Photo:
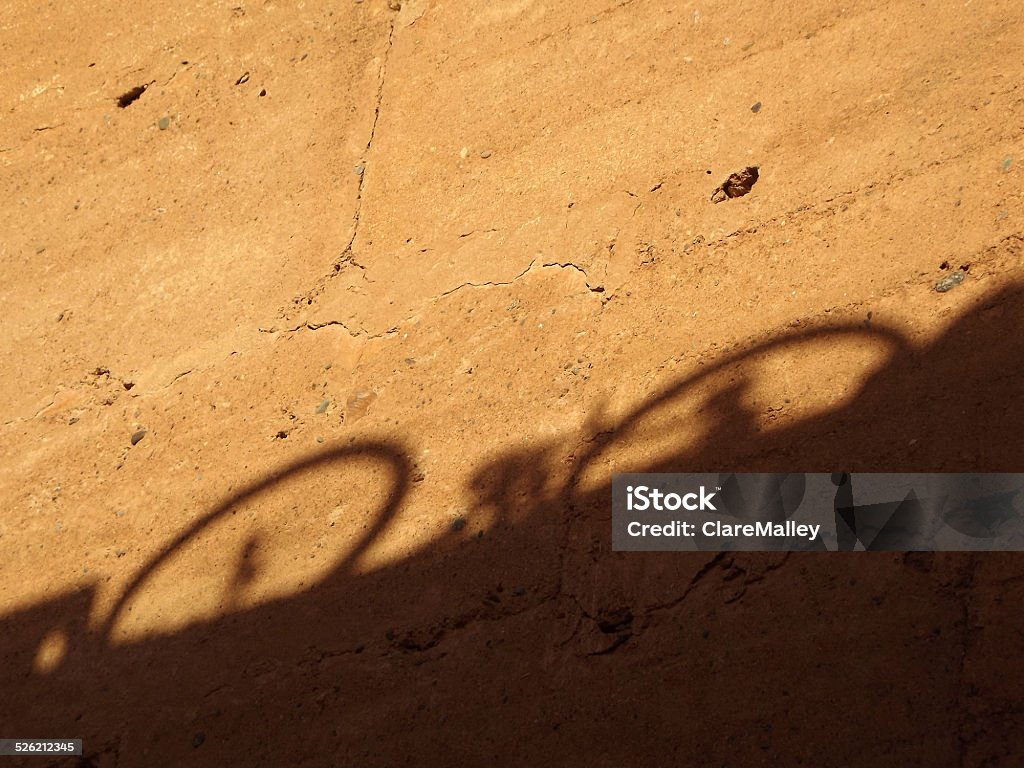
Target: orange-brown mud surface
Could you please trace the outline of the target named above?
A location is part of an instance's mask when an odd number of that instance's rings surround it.
[[[182,3],[12,2],[0,8],[0,737],[84,738],[87,766],[901,766],[1014,766],[1021,756],[1024,558],[1006,555],[617,554],[610,551],[611,474],[623,471],[1021,471],[1024,467],[1024,7],[1017,0],[836,3],[446,0]],[[729,174],[757,167],[749,193],[730,197]],[[934,286],[957,271],[965,278],[945,293]]]

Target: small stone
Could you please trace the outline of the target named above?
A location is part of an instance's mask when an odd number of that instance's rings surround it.
[[[733,173],[717,188],[713,192],[711,198],[712,203],[719,203],[731,198],[741,197],[749,193],[759,178],[759,166],[750,166],[737,172]]]
[[[205,734],[201,732],[195,735],[192,740],[192,747],[195,749],[199,748],[205,741]]]
[[[328,408],[330,404],[329,399],[324,399],[321,403],[316,409],[316,414],[321,414],[325,413]]]
[[[170,123],[170,117],[166,116],[161,117],[158,123],[159,130],[168,130]]]
[[[956,271],[945,277],[936,284],[935,289],[938,292],[943,293],[950,290],[963,282],[966,276],[963,271]]]
[[[322,436],[318,436],[316,439],[316,441],[318,444],[322,444],[324,442],[324,438]]]
[[[480,156],[481,158],[486,159],[490,158],[493,154],[494,153],[490,150],[485,150],[480,152]]]
[[[464,529],[466,525],[466,521],[463,517],[459,517],[452,521],[451,526],[452,531],[458,532]]]
[[[762,103],[759,101],[757,102],[751,106],[751,111],[756,114],[760,111],[762,107]]]
[[[388,8],[393,11],[400,11],[402,7],[401,1],[397,0],[388,0]]]
[[[1012,156],[1007,156],[1002,163],[1002,172],[1008,172],[1012,166],[1013,160]]]
[[[1004,209],[997,214],[996,220],[1003,220],[1007,218],[1009,214],[1008,215],[1008,210]]]
[[[134,432],[131,436],[130,441],[132,446],[136,445],[146,436],[147,432],[145,429],[141,429]]]
[[[116,550],[115,554],[117,558],[121,558],[127,554],[127,550],[123,549],[124,548],[120,548]]]
[[[127,513],[123,510],[119,510],[115,513],[117,517],[124,517]]]
[[[357,164],[354,168],[355,173],[360,176],[364,175],[365,170],[365,166],[362,164]]]

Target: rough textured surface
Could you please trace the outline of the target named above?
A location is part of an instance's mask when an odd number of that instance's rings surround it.
[[[3,340],[0,344],[0,718],[5,736],[83,737],[90,765],[625,765],[1002,766],[1021,751],[1021,556],[624,556],[609,552],[610,474],[626,470],[925,471],[1024,470],[1024,283],[1021,174],[1024,151],[1024,13],[1019,2],[685,3],[575,0],[150,4],[129,14],[112,2],[11,3],[0,17],[0,249]],[[714,186],[740,167],[760,169],[750,193],[715,206]],[[953,270],[967,276],[954,292],[934,289]]]

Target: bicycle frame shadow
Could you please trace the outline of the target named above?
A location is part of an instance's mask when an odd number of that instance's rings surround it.
[[[0,620],[0,645],[5,663],[0,720],[10,733],[87,738],[85,765],[230,764],[334,765],[571,764],[587,753],[595,765],[751,761],[775,750],[828,764],[865,765],[947,764],[956,739],[1018,695],[1013,677],[991,673],[984,658],[965,668],[967,649],[1010,643],[1024,624],[1017,618],[975,641],[970,634],[1011,556],[617,554],[610,551],[611,471],[1019,471],[1024,464],[1024,409],[1014,407],[1024,392],[1024,340],[1003,329],[1024,327],[1024,287],[1012,286],[977,305],[928,346],[916,347],[892,329],[846,326],[789,332],[723,357],[646,399],[617,420],[595,414],[585,433],[506,452],[466,478],[474,513],[491,522],[481,536],[450,534],[398,562],[367,573],[354,566],[397,516],[411,488],[410,447],[396,441],[356,444],[308,456],[230,496],[171,541],[141,569],[98,629],[89,625],[96,584],[10,614]],[[175,632],[114,645],[110,638],[119,619],[177,552],[225,518],[231,509],[289,481],[364,459],[380,467],[385,479],[369,529],[319,582],[296,594],[193,623]],[[888,350],[846,404],[768,431],[757,431],[734,371],[767,354],[814,339],[872,338]],[[696,390],[705,418],[691,440],[667,452],[644,452],[650,426],[686,417]],[[44,673],[33,666],[41,640],[57,629],[68,639],[62,662]],[[873,736],[886,752],[864,753],[863,719],[885,713]],[[909,704],[889,681],[894,668],[913,681],[917,696]],[[609,458],[631,440],[639,445],[637,465]],[[992,731],[1009,742],[1015,717]],[[964,697],[967,686],[983,687],[988,698]],[[836,707],[845,714],[819,726]]]

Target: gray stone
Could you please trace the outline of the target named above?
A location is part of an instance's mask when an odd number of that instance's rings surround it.
[[[936,284],[935,289],[938,292],[943,293],[948,291],[955,287],[964,281],[966,274],[962,271],[958,270],[943,278]]]

